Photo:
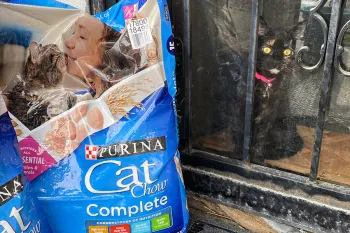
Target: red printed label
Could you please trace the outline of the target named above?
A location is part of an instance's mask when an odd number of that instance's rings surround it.
[[[130,225],[124,224],[126,225],[111,226],[110,229],[110,233],[130,233]]]

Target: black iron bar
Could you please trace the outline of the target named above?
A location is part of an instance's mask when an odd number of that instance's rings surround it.
[[[185,87],[185,99],[186,105],[184,115],[185,113],[185,137],[187,140],[186,145],[186,149],[189,155],[191,153],[192,149],[192,111],[191,92],[191,88],[192,84],[191,79],[192,79],[191,72],[191,31],[190,0],[183,0],[184,18],[184,40],[183,47],[184,51],[183,62],[184,71]]]
[[[328,37],[326,51],[326,55],[324,64],[323,79],[320,96],[318,114],[316,126],[315,140],[314,143],[312,157],[310,172],[310,179],[315,180],[317,179],[320,157],[322,142],[323,133],[324,127],[325,122],[326,110],[328,106],[330,97],[330,91],[332,79],[333,71],[334,71],[333,66],[336,40],[338,31],[339,21],[341,13],[342,0],[333,0],[331,16]]]
[[[246,100],[245,121],[244,134],[243,157],[243,161],[250,162],[250,156],[249,152],[251,140],[253,111],[254,95],[255,75],[256,69],[257,47],[257,39],[258,35],[257,33],[258,27],[259,5],[259,0],[252,0],[252,16],[250,28],[251,28],[250,35],[250,52],[248,60],[248,64],[247,87]]]
[[[105,1],[103,0],[90,0],[90,10],[92,15],[102,12],[106,10]]]
[[[114,5],[118,2],[120,1],[118,0],[105,0],[105,5],[106,9],[108,9]]]

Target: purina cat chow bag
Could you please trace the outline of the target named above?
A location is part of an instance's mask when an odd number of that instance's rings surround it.
[[[23,171],[31,182],[53,231],[59,233],[171,233],[186,232],[188,213],[179,159],[177,129],[174,100],[176,90],[174,73],[175,63],[170,17],[166,0],[123,0],[108,10],[93,16],[66,4],[53,1],[13,0],[0,3],[0,87],[18,138],[23,164]]]
[[[5,233],[38,233],[43,232],[51,233],[49,226],[39,206],[38,200],[37,200],[26,176],[22,172],[22,161],[20,156],[18,144],[15,132],[10,118],[7,112],[5,104],[2,97],[0,95],[0,232]]]

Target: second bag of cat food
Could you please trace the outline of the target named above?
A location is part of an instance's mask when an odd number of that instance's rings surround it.
[[[23,167],[15,131],[14,130],[12,124],[13,124],[8,114],[2,97],[0,95],[0,232],[5,233],[15,233],[19,232],[26,233],[52,233],[46,219],[43,214],[38,202],[26,176],[22,172]]]
[[[18,137],[25,173],[31,181],[53,231],[59,233],[149,233],[153,232],[168,233],[186,232],[188,217],[186,198],[177,148],[178,142],[174,98],[176,92],[174,74],[174,46],[167,3],[163,0],[123,0],[105,12],[92,16],[70,6],[52,1],[39,1],[38,5],[32,5],[36,1],[22,0],[9,3],[0,3],[0,86]]]

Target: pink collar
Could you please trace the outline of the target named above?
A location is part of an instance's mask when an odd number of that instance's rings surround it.
[[[257,72],[256,71],[256,76],[255,74],[256,79],[257,79],[269,84],[270,83],[272,83],[275,79],[276,78],[271,78],[269,79],[262,75]]]

